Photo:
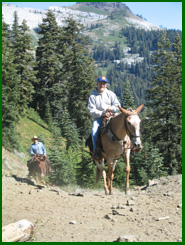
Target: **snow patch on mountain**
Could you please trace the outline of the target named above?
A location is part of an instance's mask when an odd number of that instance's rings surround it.
[[[144,29],[148,31],[155,30],[160,30],[163,28],[158,27],[147,21],[142,19],[143,18],[131,17],[125,17],[125,18],[129,24],[133,25],[135,28],[139,28]]]
[[[39,27],[37,26],[42,23],[43,18],[45,18],[48,11],[49,10],[42,10],[31,8],[21,8],[13,5],[7,4],[2,4],[2,12],[4,20],[7,24],[11,25],[13,24],[14,16],[14,12],[16,11],[18,15],[18,23],[21,24],[25,18],[26,22],[27,20],[27,24],[31,30],[32,29]],[[82,24],[86,25],[90,24],[95,21],[105,19],[108,17],[106,16],[93,13],[88,13],[80,11],[68,9],[64,7],[60,7],[52,6],[48,9],[52,10],[55,15],[57,24],[60,26],[64,26],[64,19],[71,16],[78,22],[82,23]]]

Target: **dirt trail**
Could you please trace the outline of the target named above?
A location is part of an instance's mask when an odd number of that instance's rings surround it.
[[[26,219],[34,224],[34,232],[30,242],[114,242],[120,237],[129,236],[129,241],[144,242],[182,242],[182,176],[180,175],[163,178],[153,181],[148,188],[132,190],[130,196],[127,196],[122,192],[115,190],[113,196],[105,195],[103,190],[101,191],[79,189],[73,190],[64,190],[58,187],[47,187],[40,189],[27,179],[26,165],[17,171],[11,170],[11,176],[6,174],[2,178],[2,224],[3,226],[13,222],[16,222],[22,219]],[[12,174],[17,175],[12,178]]]

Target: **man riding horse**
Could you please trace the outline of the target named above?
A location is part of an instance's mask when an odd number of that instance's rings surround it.
[[[93,145],[93,156],[94,160],[101,160],[102,158],[101,149],[98,144],[97,146],[97,140],[100,127],[102,124],[104,117],[108,118],[114,115],[120,105],[120,104],[115,93],[107,89],[107,85],[108,83],[107,78],[102,76],[98,78],[97,82],[97,86],[91,94],[89,98],[88,104],[88,108],[91,115],[94,119],[91,132]]]
[[[43,144],[43,143],[38,141],[38,137],[36,136],[35,136],[31,139],[33,142],[33,143],[30,147],[30,153],[32,157],[32,159],[28,161],[27,165],[28,167],[29,174],[31,174],[33,163],[36,159],[35,160],[34,156],[39,158],[39,160],[44,161],[48,169],[51,171],[51,169],[52,169],[49,161],[46,156],[46,150]]]
[[[88,108],[90,112],[94,119],[92,128],[93,156],[94,161],[97,167],[97,180],[99,180],[100,173],[103,176],[104,184],[105,194],[112,194],[112,183],[114,176],[114,172],[117,160],[124,156],[126,168],[126,174],[125,191],[127,195],[129,192],[129,184],[130,162],[130,156],[131,150],[138,152],[142,150],[140,135],[140,125],[141,121],[138,114],[142,109],[144,104],[140,105],[137,109],[133,110],[128,110],[121,108],[117,98],[115,94],[106,88],[107,84],[107,79],[104,77],[100,77],[97,82],[97,87],[92,93],[89,98],[88,104]],[[112,117],[104,128],[104,130],[100,129],[100,127],[104,119]],[[104,167],[104,159],[106,160],[108,167],[108,186],[106,179],[106,173]],[[122,112],[116,115],[114,114],[118,109]],[[85,142],[90,146],[87,142],[89,139]]]

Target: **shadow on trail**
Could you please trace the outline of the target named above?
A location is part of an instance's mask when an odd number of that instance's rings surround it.
[[[16,181],[29,184],[30,185],[36,186],[34,182],[28,178],[25,178],[19,177],[16,175],[12,175],[12,176]]]

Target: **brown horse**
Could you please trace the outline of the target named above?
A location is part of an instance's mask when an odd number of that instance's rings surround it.
[[[43,181],[45,184],[45,180],[46,174],[47,176],[50,171],[51,173],[51,170],[49,166],[48,166],[46,162],[46,158],[45,156],[42,158],[37,154],[33,156],[28,166],[29,172],[29,176],[31,175],[35,178],[36,182],[37,185],[40,181]]]
[[[101,133],[101,141],[103,148],[102,157],[103,155],[102,161],[95,161],[97,168],[98,172],[103,176],[104,184],[105,194],[112,194],[112,183],[114,176],[114,172],[117,160],[122,157],[124,157],[126,166],[126,178],[125,191],[127,195],[129,192],[129,184],[130,162],[130,156],[131,150],[137,152],[142,150],[140,135],[140,123],[141,121],[138,115],[138,113],[142,110],[144,103],[135,110],[127,110],[123,108],[119,107],[121,113],[112,118],[109,122],[106,128]],[[108,186],[106,180],[106,173],[103,167],[104,165],[104,158],[107,162],[108,168]]]

